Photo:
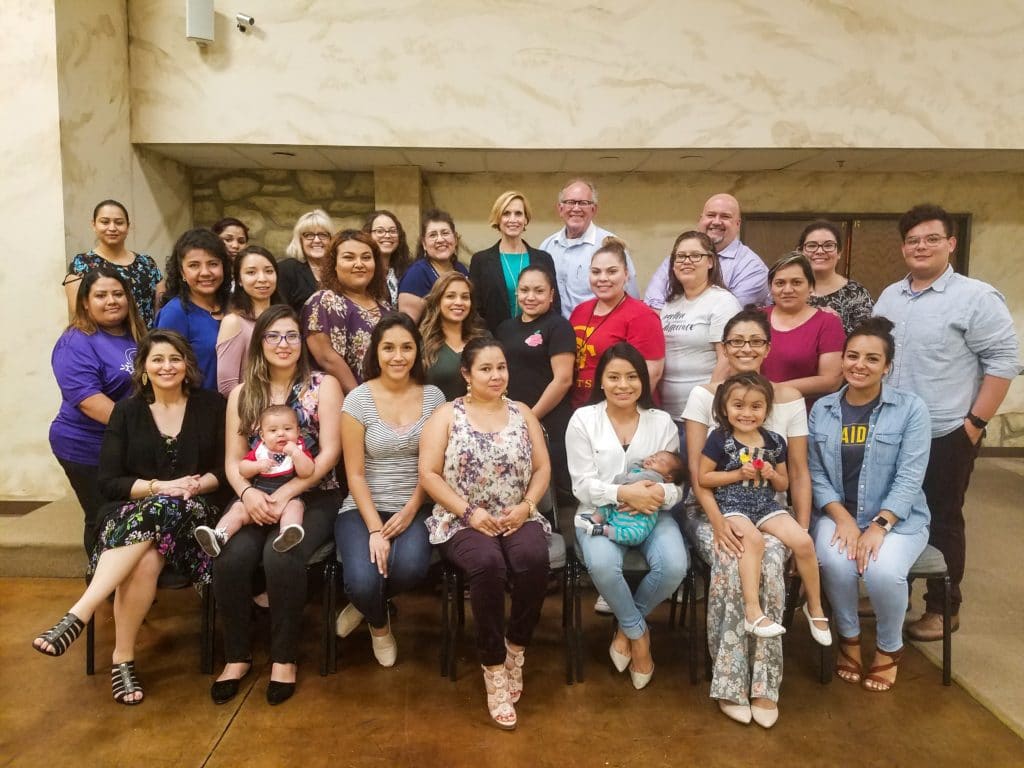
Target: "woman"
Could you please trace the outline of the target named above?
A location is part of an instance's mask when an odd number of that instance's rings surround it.
[[[714,526],[699,505],[714,505],[714,497],[709,494],[701,499],[688,498],[686,533],[711,571],[707,620],[708,645],[713,664],[710,694],[725,715],[744,724],[753,720],[767,729],[778,719],[777,703],[782,674],[782,638],[763,638],[743,633],[743,602],[737,561],[743,544],[717,514]],[[797,521],[805,528],[809,525],[811,509],[811,488],[807,457],[807,412],[803,397],[793,386],[773,384],[773,407],[764,427],[785,437],[787,444],[787,465],[792,505]],[[743,310],[727,322],[722,337],[729,363],[726,377],[745,372],[760,372],[771,348],[772,330],[766,316],[759,310]],[[714,422],[712,405],[718,381],[693,388],[683,415],[686,425],[687,455],[692,477],[698,475],[702,450]],[[766,535],[761,574],[761,604],[767,617],[781,624],[785,605],[785,569],[789,554],[779,540]],[[826,622],[819,622],[819,629],[827,629]]]
[[[208,229],[193,229],[184,233],[177,241],[167,265],[168,270],[167,289],[163,305],[156,319],[155,327],[174,330],[187,339],[196,357],[202,377],[201,386],[206,389],[217,390],[217,367],[216,346],[221,318],[226,310],[231,287],[226,277],[230,271],[230,264],[223,242]]]
[[[87,555],[91,554],[96,543],[99,510],[103,502],[97,481],[99,458],[104,432],[115,404],[131,394],[133,365],[138,341],[145,335],[145,328],[140,318],[127,279],[112,267],[102,266],[87,272],[79,282],[73,319],[54,347],[50,361],[61,393],[61,406],[50,427],[49,437],[51,448],[67,477],[84,512],[84,546]]]
[[[891,320],[876,316],[859,325],[847,339],[843,353],[843,371],[846,387],[817,401],[810,415],[810,467],[816,515],[814,533],[825,590],[834,611],[840,639],[836,673],[844,682],[861,683],[868,691],[883,692],[893,688],[903,650],[902,632],[908,597],[907,574],[928,543],[930,515],[922,485],[930,450],[930,418],[924,402],[916,395],[884,385],[881,381],[891,367],[895,348]],[[865,675],[862,669],[858,607],[858,580],[863,578],[876,618],[876,653]]]
[[[836,224],[823,220],[817,220],[809,225],[801,232],[796,249],[803,253],[810,262],[814,273],[815,281],[814,291],[809,300],[810,306],[831,308],[841,318],[844,330],[848,334],[861,322],[871,316],[874,301],[864,286],[839,274],[836,270],[843,250],[842,233]]]
[[[420,435],[427,420],[445,401],[438,388],[425,384],[420,336],[412,320],[400,312],[386,315],[373,331],[364,364],[365,383],[355,388],[345,399],[341,421],[342,448],[349,491],[335,524],[335,540],[350,603],[338,616],[336,633],[345,638],[365,617],[368,621],[374,655],[382,666],[393,666],[398,650],[391,629],[387,603],[390,598],[417,585],[426,574],[433,553],[424,522],[429,512],[417,471]]]
[[[662,406],[677,422],[683,435],[682,414],[691,390],[696,386],[711,381],[723,381],[728,362],[721,340],[725,322],[742,309],[738,301],[724,286],[714,246],[707,234],[687,230],[676,239],[671,254],[666,302],[660,314],[666,345],[665,368],[660,387]]]
[[[502,345],[489,337],[474,339],[463,349],[462,368],[467,394],[439,408],[425,425],[420,443],[419,471],[423,490],[437,502],[427,523],[431,543],[438,545],[443,556],[466,574],[477,633],[477,646],[483,671],[489,714],[496,725],[507,730],[516,727],[517,718],[514,706],[522,694],[525,652],[539,617],[547,589],[549,525],[536,508],[551,478],[541,425],[526,406],[503,397],[509,377]],[[506,587],[511,589],[511,611],[506,633],[505,610]]]
[[[671,514],[657,512],[675,505],[682,497],[679,487],[671,483],[652,484],[649,480],[617,485],[611,479],[624,472],[630,463],[659,451],[679,451],[678,431],[669,415],[654,408],[651,383],[643,356],[628,343],[617,342],[603,352],[597,367],[596,382],[590,404],[573,413],[566,436],[566,450],[574,494],[579,501],[577,514],[588,514],[607,504],[638,514],[659,516],[653,529],[639,547],[650,568],[633,594],[622,573],[623,558],[629,548],[605,536],[588,536],[577,529],[577,546],[595,587],[608,603],[618,622],[608,653],[619,673],[629,668],[632,684],[638,691],[647,685],[655,671],[646,616],[677,590],[688,569],[688,553],[678,526]]]
[[[418,248],[418,256],[399,282],[398,310],[406,313],[416,322],[420,321],[425,309],[425,298],[435,283],[442,275],[456,271],[468,277],[468,270],[458,261],[459,238],[451,214],[433,208],[424,214]]]
[[[252,670],[251,639],[252,585],[254,572],[262,565],[269,597],[271,637],[270,652],[272,667],[266,698],[271,705],[280,704],[294,694],[302,614],[306,598],[307,578],[306,563],[313,552],[329,539],[341,498],[333,470],[340,457],[340,415],[342,396],[338,382],[332,376],[311,372],[294,310],[285,305],[273,305],[256,320],[243,381],[228,398],[225,459],[227,480],[254,524],[243,527],[224,544],[213,566],[213,588],[224,626],[225,668],[210,689],[214,703],[225,703],[238,694],[241,679]],[[307,479],[294,478],[270,495],[252,487],[238,472],[239,464],[255,442],[259,416],[268,405],[287,404],[296,411],[304,444],[315,458],[315,472]],[[301,497],[305,507],[303,520],[304,538],[287,552],[277,552],[271,544],[279,534],[278,518],[290,500]]]
[[[382,301],[386,291],[380,253],[374,240],[362,231],[349,229],[338,233],[330,245],[322,276],[323,289],[313,294],[307,301],[301,312],[303,334],[313,357],[322,370],[335,377],[346,395],[362,382],[362,367],[372,331],[388,308]]]
[[[112,658],[111,679],[113,698],[121,704],[136,705],[144,699],[135,665],[135,645],[139,629],[154,598],[158,576],[165,563],[198,584],[209,582],[209,561],[195,543],[192,533],[197,524],[208,524],[216,519],[216,510],[207,498],[223,484],[224,429],[224,399],[217,393],[199,389],[199,370],[186,340],[173,331],[153,330],[139,342],[132,377],[136,394],[114,405],[99,460],[99,488],[108,502],[102,509],[98,543],[90,561],[91,580],[85,591],[60,622],[33,642],[34,649],[54,657],[64,653],[108,596],[114,592],[115,645]]]
[[[119,201],[107,199],[96,205],[93,212],[92,226],[98,241],[92,250],[75,255],[68,267],[68,272],[63,283],[68,302],[69,318],[74,318],[76,310],[78,282],[89,270],[102,266],[112,267],[125,279],[138,309],[139,314],[147,328],[152,327],[155,317],[158,299],[165,287],[161,273],[156,263],[150,256],[128,250],[125,245],[130,225],[129,217],[125,206]]]
[[[277,262],[269,251],[259,246],[248,246],[232,262],[233,289],[230,300],[231,310],[221,322],[216,344],[217,370],[217,388],[226,398],[239,382],[245,368],[246,354],[249,348],[255,322],[262,313],[272,304],[283,301],[277,291]]]
[[[324,274],[332,270],[324,268],[334,231],[334,225],[329,215],[321,209],[316,209],[301,216],[294,226],[292,238],[285,251],[287,257],[278,263],[278,289],[283,299],[299,314],[310,296],[320,289]]]
[[[500,232],[500,239],[491,248],[475,253],[471,259],[469,272],[475,287],[475,299],[488,332],[494,334],[500,324],[507,319],[517,317],[522,311],[517,299],[518,277],[526,266],[541,266],[555,274],[553,259],[547,252],[532,248],[522,238],[532,217],[530,205],[522,193],[511,190],[502,193],[494,202],[489,217],[489,225]],[[554,299],[555,312],[561,312],[560,300],[556,291]]]
[[[772,382],[788,384],[801,392],[809,408],[818,397],[835,391],[841,383],[841,351],[845,336],[840,318],[833,313],[816,308],[808,303],[815,286],[815,277],[809,261],[802,253],[794,252],[780,259],[769,271],[769,284],[774,304],[765,308],[772,330],[773,341],[770,352],[763,365],[763,374]]]
[[[570,324],[561,314],[557,306],[557,290],[553,271],[537,265],[529,265],[520,272],[517,285],[517,301],[522,313],[503,321],[494,335],[505,346],[509,367],[509,396],[514,400],[526,403],[545,428],[552,467],[552,476],[557,488],[567,494],[572,493],[565,457],[565,434],[572,411],[570,397],[573,381],[574,354],[576,349],[575,335]]]
[[[592,256],[590,270],[590,286],[596,297],[577,306],[569,317],[577,338],[576,380],[572,398],[572,407],[577,408],[587,403],[591,398],[598,361],[607,349],[618,342],[625,341],[637,349],[645,360],[652,389],[657,388],[664,367],[665,341],[659,316],[644,304],[626,293],[628,274],[626,246],[622,241],[610,236]]]
[[[459,272],[450,272],[439,279],[427,294],[423,319],[420,325],[423,339],[423,361],[427,382],[439,388],[447,401],[451,402],[465,393],[465,381],[461,372],[461,355],[466,343],[483,334],[472,296],[472,283]]]
[[[382,266],[386,273],[387,301],[392,307],[398,307],[398,285],[409,266],[410,252],[404,228],[396,216],[388,210],[381,209],[371,212],[365,220],[362,230],[371,236],[377,244],[381,254]]]
[[[249,229],[243,222],[236,218],[227,217],[221,219],[210,228],[222,241],[229,256],[229,260],[233,263],[248,244],[249,236]]]

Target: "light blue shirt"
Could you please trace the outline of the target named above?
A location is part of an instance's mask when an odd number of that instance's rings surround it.
[[[887,317],[894,323],[895,357],[886,383],[919,395],[926,402],[931,418],[933,438],[943,437],[960,427],[976,398],[985,374],[1011,380],[1020,373],[1019,347],[1011,315],[1002,295],[988,284],[956,273],[950,266],[936,281],[916,295],[911,290],[909,277],[887,287],[874,307],[873,314]]]
[[[540,250],[546,251],[551,255],[554,262],[563,315],[568,319],[576,306],[594,297],[589,281],[591,257],[600,247],[606,237],[615,237],[615,235],[591,222],[586,231],[578,238],[568,238],[564,227],[544,240],[540,246]],[[628,278],[625,291],[635,298],[639,298],[634,264],[627,252]]]
[[[769,299],[768,268],[759,256],[737,238],[717,254],[725,288],[734,295],[742,307],[752,304],[759,306],[767,305]],[[671,257],[666,257],[653,275],[648,285],[644,300],[651,308],[660,311],[664,305],[668,291],[669,263]]]
[[[847,509],[855,517],[859,527],[864,528],[883,509],[899,518],[893,530],[903,534],[913,534],[930,522],[930,515],[922,485],[930,456],[931,428],[927,405],[917,395],[885,385],[882,389],[879,402],[869,417],[868,431],[858,483],[857,509]],[[848,388],[844,386],[840,391],[820,398],[812,408],[809,419],[809,461],[815,514],[819,514],[828,503],[845,503],[842,456],[842,436],[843,422],[841,400]]]

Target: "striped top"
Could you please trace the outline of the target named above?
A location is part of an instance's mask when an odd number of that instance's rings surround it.
[[[362,384],[353,389],[344,399],[343,410],[364,425],[365,475],[369,490],[379,513],[390,514],[399,512],[412,496],[418,482],[418,454],[420,438],[424,424],[437,408],[445,403],[444,394],[436,387],[428,384],[423,387],[423,404],[420,418],[412,424],[399,426],[389,423],[381,417],[368,385]],[[356,509],[355,501],[350,493],[344,500],[340,512]]]

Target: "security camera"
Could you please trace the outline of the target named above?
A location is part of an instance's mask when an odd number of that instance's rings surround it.
[[[243,13],[238,13],[236,16],[237,28],[243,33],[255,25],[255,18]]]

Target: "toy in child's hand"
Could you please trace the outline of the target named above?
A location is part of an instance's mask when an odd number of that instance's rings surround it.
[[[764,460],[760,458],[755,458],[752,462],[754,468],[759,471],[764,468],[765,464]]]
[[[740,453],[739,457],[741,464],[746,464],[751,461],[751,456],[744,450]]]

